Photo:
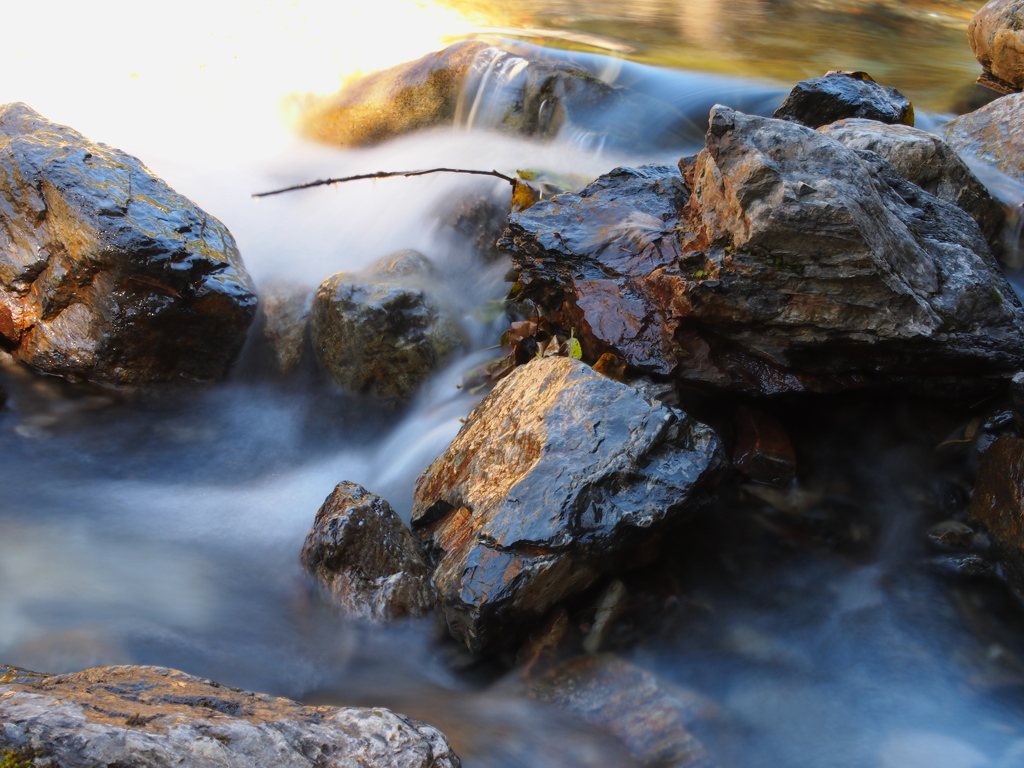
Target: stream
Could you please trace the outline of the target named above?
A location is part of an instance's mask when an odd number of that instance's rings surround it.
[[[323,604],[299,568],[298,555],[319,506],[338,481],[353,480],[387,499],[407,521],[416,478],[452,439],[479,396],[458,387],[465,374],[495,354],[508,262],[485,264],[439,222],[450,204],[468,193],[507,202],[509,186],[500,180],[444,175],[359,182],[255,200],[251,194],[319,178],[444,166],[512,172],[529,167],[593,178],[618,165],[675,161],[700,147],[708,110],[714,102],[769,115],[795,81],[834,69],[864,69],[918,104],[918,127],[933,127],[971,100],[977,70],[963,32],[975,6],[954,0],[876,3],[782,0],[617,3],[528,0],[514,10],[482,1],[433,7],[394,0],[374,19],[356,9],[269,1],[221,10],[186,1],[163,18],[142,20],[126,2],[71,8],[56,22],[26,8],[13,11],[17,28],[52,27],[45,38],[28,34],[5,53],[0,102],[24,101],[47,117],[138,156],[159,176],[229,226],[258,287],[284,280],[313,288],[334,272],[358,269],[400,249],[417,248],[439,266],[450,305],[471,340],[465,354],[432,377],[410,405],[397,411],[374,407],[330,388],[309,363],[285,379],[265,368],[251,343],[226,383],[131,401],[31,374],[8,362],[0,368],[0,384],[9,398],[0,415],[0,662],[54,674],[110,664],[154,664],[309,703],[389,706],[444,730],[467,768],[566,768],[630,764],[606,734],[518,693],[506,667],[471,659],[428,618],[374,628],[347,622]],[[722,767],[765,768],[1014,768],[1024,765],[1024,661],[1020,609],[1000,590],[954,588],[922,566],[922,486],[954,484],[909,403],[880,406],[877,426],[864,431],[854,397],[791,415],[821,442],[808,474],[836,476],[850,519],[872,527],[871,545],[834,552],[808,548],[762,554],[754,514],[731,526],[726,509],[695,525],[671,570],[686,586],[687,601],[664,601],[653,621],[617,646],[619,654],[700,703],[691,725]],[[602,76],[668,100],[692,120],[692,135],[642,157],[580,134],[544,146],[489,130],[486,93],[459,124],[364,149],[342,150],[305,143],[287,127],[290,93],[336,89],[338,74],[397,63],[436,48],[436,36],[485,29],[512,47],[550,46]],[[347,61],[355,42],[395,21],[387,57]],[[929,411],[924,421],[953,428]]]

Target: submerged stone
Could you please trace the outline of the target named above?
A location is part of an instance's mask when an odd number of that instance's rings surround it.
[[[256,296],[229,230],[149,172],[138,159],[105,145],[91,142],[70,128],[51,123],[23,104],[0,106],[0,332],[17,359],[47,374],[116,385],[141,385],[179,381],[207,381],[222,378],[240,350],[256,308]]]
[[[337,486],[317,512],[313,528],[307,537],[300,556],[306,570],[323,584],[335,603],[346,613],[354,617],[379,621],[423,614],[431,608],[433,601],[429,567],[421,546],[387,501],[354,483],[344,482]]]
[[[288,768],[350,768],[357,765],[378,768],[457,768],[461,764],[441,732],[430,726],[384,709],[306,707],[292,701],[235,689],[167,668],[146,666],[98,667],[69,675],[43,675],[0,666],[0,752],[25,757],[25,764],[58,765],[62,768],[92,768],[99,765],[144,768],[186,765],[196,768],[248,768],[255,765]]]
[[[913,125],[914,121],[913,107],[908,99],[892,87],[880,85],[864,72],[830,72],[824,76],[800,82],[793,89],[772,117],[789,120],[814,128],[847,118],[862,118],[887,123]]]
[[[431,295],[433,277],[429,263],[420,253],[404,251],[383,260],[363,273],[339,273],[327,279],[318,289],[314,297],[310,320],[310,331],[315,354],[320,364],[336,384],[347,391],[384,400],[404,401],[412,397],[422,382],[464,342],[459,327]]]
[[[588,365],[567,357],[540,358],[512,372],[476,407],[452,444],[422,475],[416,486],[412,523],[436,563],[433,578],[451,633],[476,652],[512,643],[553,606],[590,586],[602,575],[621,567],[642,543],[693,513],[726,465],[716,434],[683,412],[645,399],[639,391],[593,371]]]
[[[714,108],[704,151],[675,167],[618,168],[579,192],[561,195],[510,217],[504,244],[512,253],[524,299],[534,300],[557,325],[574,328],[588,360],[610,351],[622,358],[633,371],[657,373],[718,388],[769,394],[799,391],[826,391],[899,382],[925,387],[963,383],[987,374],[1005,376],[1019,369],[1024,349],[1024,314],[972,217],[906,181],[877,153],[849,148],[823,134],[791,122],[745,115],[723,107]]]
[[[1018,594],[1024,595],[1024,438],[1004,436],[996,439],[982,454],[970,507],[970,516],[985,527],[992,539],[1005,575]]]

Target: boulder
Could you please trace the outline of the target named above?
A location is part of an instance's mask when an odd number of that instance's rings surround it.
[[[940,127],[939,132],[948,144],[963,157],[991,165],[1020,183],[1024,183],[1024,94],[1012,94],[998,99],[975,111],[956,118]]]
[[[345,86],[338,94],[313,104],[300,119],[303,132],[313,140],[344,146],[366,146],[429,127],[459,125],[496,130],[546,140],[568,133],[578,143],[636,151],[678,144],[688,120],[671,105],[626,87],[610,85],[582,68],[533,46],[521,46],[514,53],[480,41],[463,41],[436,53],[370,75]]]
[[[313,528],[307,537],[300,556],[305,569],[325,587],[336,605],[352,617],[379,621],[423,614],[433,606],[433,594],[430,582],[430,569],[420,543],[385,500],[352,482],[342,482],[331,493],[317,512]]]
[[[990,0],[974,15],[968,26],[968,38],[972,51],[984,70],[978,82],[1003,93],[1024,90],[1024,0]]]
[[[196,768],[245,768],[256,765],[290,768],[457,768],[461,764],[442,734],[432,727],[385,709],[306,707],[289,700],[239,690],[170,669],[145,666],[119,666],[88,669],[74,674],[50,676],[0,666],[0,765],[58,765],[62,768],[91,768],[98,765],[143,768],[186,765]]]
[[[814,128],[847,118],[862,118],[884,123],[914,125],[914,110],[909,100],[894,88],[880,85],[864,72],[828,72],[825,76],[800,82],[796,85],[772,117],[789,120]]]
[[[972,217],[905,180],[877,153],[852,149],[821,133],[791,122],[750,116],[716,106],[703,151],[673,167],[617,168],[578,193],[563,194],[510,217],[503,245],[512,252],[523,298],[535,301],[558,326],[575,329],[587,360],[610,351],[632,368],[718,388],[768,394],[899,383],[935,388],[1017,371],[1024,351],[1024,314]]]
[[[971,517],[985,527],[991,537],[1004,572],[1011,585],[1019,594],[1024,595],[1024,438],[1003,436],[996,439],[981,456],[975,486],[970,505]]]
[[[23,104],[0,106],[0,334],[17,359],[44,373],[112,385],[145,385],[164,382],[214,380],[223,377],[243,345],[256,308],[256,296],[229,230],[150,173],[139,160],[114,148],[91,142],[70,128],[51,123]]]
[[[539,358],[513,371],[473,411],[455,440],[417,481],[411,527],[426,543],[435,564],[433,579],[451,633],[476,653],[512,642],[557,603],[591,586],[601,576],[624,566],[642,543],[693,513],[726,464],[720,444],[712,430],[678,410],[645,399],[636,389],[607,378],[572,357]]]
[[[821,127],[820,131],[853,149],[874,151],[889,162],[901,177],[940,199],[957,206],[972,216],[995,252],[1001,249],[1006,216],[1005,208],[989,192],[955,151],[937,136],[906,125],[889,125],[871,120],[852,118]]]
[[[421,383],[463,343],[459,326],[429,294],[434,277],[429,262],[417,252],[404,251],[383,260],[363,273],[338,273],[327,279],[316,291],[310,317],[310,332],[316,359],[337,385],[349,392],[368,395],[381,400],[404,401],[412,397]]]

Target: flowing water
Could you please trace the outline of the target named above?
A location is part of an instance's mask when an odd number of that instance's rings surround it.
[[[628,758],[605,734],[519,694],[501,666],[470,660],[427,619],[376,630],[346,622],[321,604],[301,573],[296,559],[317,508],[338,481],[353,480],[384,496],[407,518],[415,479],[455,434],[476,397],[456,387],[464,372],[487,359],[502,325],[487,302],[503,297],[506,263],[484,265],[438,221],[447,204],[469,192],[507,201],[506,183],[448,175],[362,182],[254,201],[251,193],[327,176],[444,166],[512,171],[527,167],[592,177],[623,163],[672,162],[699,146],[708,109],[715,102],[769,114],[795,79],[832,69],[865,69],[901,89],[921,106],[919,125],[935,125],[968,94],[975,71],[963,34],[971,5],[951,0],[908,3],[811,2],[579,3],[533,0],[508,8],[470,2],[437,8],[395,0],[374,17],[359,8],[272,2],[222,10],[187,1],[161,19],[140,19],[129,3],[69,7],[58,21],[25,8],[13,11],[17,29],[48,29],[47,36],[26,33],[2,54],[6,74],[0,101],[23,100],[48,117],[141,157],[153,171],[229,225],[259,286],[283,279],[313,287],[335,271],[359,268],[402,248],[418,248],[438,265],[471,343],[465,355],[431,379],[413,403],[399,412],[374,409],[332,390],[308,367],[283,380],[244,356],[228,383],[137,403],[77,390],[6,365],[0,375],[10,399],[0,415],[0,662],[51,672],[120,663],[160,664],[237,686],[314,702],[389,705],[442,727],[469,766],[626,766]],[[691,722],[723,766],[1016,766],[1024,763],[1024,666],[1017,660],[1015,608],[989,593],[953,588],[919,566],[925,492],[957,485],[928,431],[942,418],[915,418],[899,403],[878,407],[879,426],[865,431],[858,410],[840,400],[789,420],[821,443],[806,475],[829,480],[835,514],[819,523],[850,547],[764,547],[759,536],[789,530],[770,514],[722,508],[678,542],[679,552],[646,581],[673,580],[682,586],[641,614],[649,620],[617,645],[623,657],[656,674],[667,689],[700,698],[702,713]],[[343,151],[306,144],[287,130],[275,108],[289,92],[334,89],[338,75],[416,57],[462,25],[506,35],[507,54],[465,96],[458,127],[407,137],[376,148]],[[584,132],[541,146],[490,131],[504,84],[518,75],[515,55],[549,43],[605,79],[657,94],[690,117],[692,129],[640,157]],[[655,594],[642,580],[626,584],[634,595]],[[361,59],[351,50],[366,37],[373,41]]]

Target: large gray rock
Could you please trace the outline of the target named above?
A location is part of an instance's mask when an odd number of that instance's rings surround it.
[[[45,373],[117,385],[136,385],[185,380],[214,380],[223,376],[241,348],[257,305],[254,290],[228,229],[151,174],[136,158],[104,145],[90,142],[72,129],[49,122],[23,104],[0,106],[0,332],[19,360]]]
[[[790,122],[750,116],[716,106],[703,152],[680,163],[684,174],[666,165],[615,170],[580,192],[562,195],[511,216],[505,240],[519,271],[522,297],[536,301],[561,327],[575,328],[587,360],[612,351],[631,367],[717,387],[763,393],[830,390],[897,382],[942,388],[986,374],[1006,375],[1019,369],[1024,349],[1024,314],[972,217],[901,178],[890,164],[874,152],[851,149],[821,133]]]
[[[316,291],[309,322],[314,351],[321,366],[342,389],[384,400],[404,401],[411,397],[422,382],[463,343],[459,327],[431,295],[433,277],[429,262],[417,252],[405,251],[383,260],[363,273],[339,273],[327,279]]]
[[[968,39],[973,52],[985,71],[978,81],[1002,93],[1024,90],[1024,0],[990,0],[974,16],[968,26]]]
[[[620,567],[642,542],[691,514],[726,463],[715,433],[681,411],[648,401],[635,389],[598,374],[582,362],[569,358],[554,357],[535,360],[508,375],[473,411],[455,440],[418,480],[411,523],[435,559],[434,581],[451,633],[475,652],[513,641],[552,606],[590,586],[601,575]]]
[[[430,569],[421,546],[387,501],[354,483],[342,482],[331,493],[317,512],[313,528],[307,537],[301,555],[302,566],[325,586],[337,606],[350,616],[377,621],[422,614],[433,606],[433,592],[430,582]]]
[[[936,135],[905,125],[890,125],[871,120],[852,118],[835,122],[818,129],[823,133],[853,149],[874,151],[889,162],[901,177],[940,199],[957,206],[972,216],[994,250],[1000,248],[1006,216],[1004,207],[985,188],[966,164],[952,148]]]
[[[121,666],[89,669],[75,674],[48,676],[0,666],[0,763],[16,765],[50,765],[65,768],[92,768],[99,765],[150,768],[185,765],[195,768],[250,768],[257,765],[293,768],[457,768],[460,764],[443,735],[432,727],[384,709],[305,707],[288,700],[242,691],[166,668]]]

